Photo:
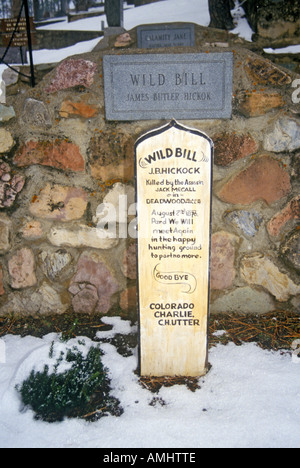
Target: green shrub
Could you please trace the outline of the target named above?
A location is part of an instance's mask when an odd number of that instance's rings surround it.
[[[98,347],[91,347],[85,357],[75,346],[73,348],[61,353],[53,368],[53,372],[49,373],[49,366],[45,365],[42,372],[32,370],[28,378],[20,385],[16,387],[21,396],[24,406],[29,407],[36,413],[36,418],[50,422],[61,421],[65,417],[83,417],[92,420],[108,414],[120,415],[123,411],[119,406],[119,401],[109,395],[110,391],[110,381],[107,374],[107,369],[103,367],[101,359],[102,353]],[[59,372],[59,366],[68,366],[67,370]],[[48,356],[53,358],[53,343]]]

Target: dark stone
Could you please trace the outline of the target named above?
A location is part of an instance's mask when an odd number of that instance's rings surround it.
[[[105,0],[105,13],[107,18],[107,22],[109,27],[118,27],[123,26],[124,19],[123,18],[123,0]]]
[[[52,120],[48,109],[45,104],[41,101],[36,100],[31,98],[27,98],[25,102],[23,110],[22,117],[23,122],[29,125],[36,126],[44,128],[50,128],[52,125]]]
[[[255,153],[258,149],[258,145],[254,139],[249,134],[245,135],[238,135],[234,132],[232,133],[224,133],[216,135],[213,139],[215,147],[214,158],[215,165],[226,166],[240,159],[248,156]]]
[[[300,258],[299,254],[300,250],[300,230],[298,229],[293,231],[281,246],[281,254],[283,259],[287,264],[298,272],[300,271]]]
[[[300,176],[300,153],[297,153],[293,155],[292,162],[292,174],[291,174],[293,179],[299,180]]]
[[[234,25],[230,10],[234,7],[234,2],[231,0],[209,0],[209,11],[211,20],[209,26],[213,28],[229,30],[234,29]]]
[[[278,33],[278,37],[282,35],[286,36],[293,35],[294,31],[288,25],[294,25],[297,29],[297,22],[299,27],[300,9],[299,2],[295,2],[295,0],[248,0],[243,4],[243,8],[246,14],[247,19],[253,31],[266,37],[268,36],[268,30],[272,30],[280,23],[286,23],[286,29],[282,28]]]
[[[7,53],[5,57],[5,61],[10,64],[11,63],[22,63],[22,58],[24,64],[28,63],[26,54],[21,55],[21,51],[19,47],[11,47]],[[7,48],[4,47],[0,47],[0,56],[2,57]]]
[[[75,4],[76,12],[85,11],[87,11],[92,5],[92,4],[91,0],[75,0],[74,2]]]
[[[96,135],[91,139],[88,152],[90,156],[90,162],[92,166],[96,165],[100,167],[108,166],[112,163],[116,165],[122,161],[127,159],[131,159],[134,151],[134,141],[132,137],[120,131],[109,130],[100,134],[100,136]]]
[[[271,86],[285,86],[290,84],[292,80],[288,73],[286,73],[281,70],[272,63],[263,59],[255,57],[248,57],[245,64],[245,69],[247,73],[254,83]]]

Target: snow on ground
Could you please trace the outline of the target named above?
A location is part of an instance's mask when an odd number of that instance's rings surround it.
[[[156,396],[164,400],[166,405],[149,406],[154,395],[138,383],[138,376],[134,372],[137,366],[137,349],[131,357],[122,357],[111,344],[103,344],[104,363],[110,370],[114,395],[121,401],[124,411],[121,417],[108,416],[94,423],[88,423],[82,420],[72,420],[51,424],[34,420],[32,411],[21,411],[21,402],[14,386],[27,377],[33,367],[46,363],[50,345],[53,340],[59,341],[59,335],[49,334],[42,339],[29,336],[24,338],[8,335],[0,340],[0,448],[22,447],[107,448],[150,448],[255,447],[273,448],[286,447],[300,447],[300,362],[288,353],[264,351],[254,344],[218,346],[210,350],[209,359],[212,368],[206,376],[200,379],[200,389],[193,393],[184,386],[162,388]],[[206,26],[209,22],[208,0],[167,0],[150,5],[125,10],[125,28],[130,29],[139,24],[159,22],[190,21]],[[91,51],[97,43],[98,39],[57,50],[34,51],[34,63],[58,62],[72,55]],[[99,30],[103,16],[69,23],[64,22],[43,29],[72,29]],[[131,329],[129,323],[118,318],[105,319],[114,326],[114,331],[108,333],[129,333]],[[251,32],[244,19],[236,17],[237,27],[233,32],[251,40]],[[92,345],[92,341],[85,338],[88,346]]]
[[[154,4],[150,4],[135,8],[129,8],[124,10],[124,25],[125,29],[129,30],[139,25],[143,24],[177,22],[175,21],[192,22],[204,26],[208,26],[210,19],[208,5],[208,0],[164,0]],[[90,41],[86,41],[58,51],[52,50],[42,50],[33,52],[33,59],[35,64],[44,63],[51,63],[58,62],[75,54],[91,52],[100,39]],[[107,28],[106,15],[101,15],[96,17],[88,18],[68,23],[67,20],[38,28],[45,30],[68,30],[101,31],[101,27],[102,21]],[[242,17],[243,10],[238,8],[234,12],[236,27],[232,32],[239,35],[250,42],[253,33],[246,19]]]
[[[124,25],[125,29],[129,30],[139,25],[143,24],[177,22],[175,21],[188,22],[192,22],[204,26],[208,26],[210,19],[208,5],[208,0],[164,0],[154,4],[150,4],[135,8],[125,8],[124,13]],[[53,49],[45,49],[33,51],[33,61],[35,65],[46,63],[57,63],[71,56],[92,51],[101,39],[93,39],[93,40],[82,42],[69,47],[57,50]],[[106,17],[103,13],[98,16],[75,21],[68,23],[66,19],[57,23],[43,26],[38,29],[44,30],[70,30],[101,31],[102,23],[107,27]],[[247,21],[243,16],[243,10],[237,7],[233,13],[236,23],[236,27],[232,32],[239,35],[249,41],[253,33]],[[3,65],[0,68],[0,76],[2,76],[2,71]],[[27,59],[29,63],[29,57]]]
[[[33,61],[35,65],[44,63],[47,64],[54,63],[58,63],[63,60],[71,56],[84,53],[91,52],[95,48],[99,41],[99,37],[95,39],[78,43],[70,47],[65,48],[57,50],[53,49],[45,50],[46,49],[37,50],[33,51]]]
[[[265,52],[269,54],[300,54],[300,45],[292,45],[282,48],[275,49],[271,48],[265,48],[264,51]]]
[[[129,30],[140,24],[149,24],[159,22],[163,23],[177,21],[194,22],[206,26],[209,24],[208,0],[165,0],[154,4],[145,5],[137,8],[129,8],[124,10],[124,25],[125,29]],[[86,53],[92,51],[100,39],[89,40],[57,51],[53,50],[47,50],[33,51],[33,60],[35,64],[46,63],[53,63],[61,61],[70,56],[81,53]],[[101,31],[101,26],[104,21],[104,27],[107,27],[106,15],[102,14],[98,15],[100,16],[74,21],[68,24],[67,20],[38,28],[44,30],[66,30]]]
[[[124,25],[125,29],[129,30],[140,24],[149,24],[159,22],[171,22],[178,21],[193,22],[202,25],[207,26],[209,22],[208,0],[164,0],[154,4],[150,4],[135,8],[124,9]],[[98,17],[87,18],[69,23],[67,22],[45,26],[41,29],[54,30],[60,29],[69,30],[86,30],[101,31],[101,21],[105,21],[105,27],[107,26],[105,14]]]
[[[104,352],[103,363],[110,371],[113,393],[120,401],[125,412],[119,417],[107,416],[92,424],[76,418],[53,424],[34,420],[32,410],[21,411],[21,402],[14,386],[28,376],[32,368],[40,368],[47,359],[51,341],[59,342],[59,334],[49,334],[41,339],[30,336],[23,338],[9,334],[0,341],[5,344],[5,363],[0,364],[0,448],[177,448],[193,449],[202,448],[300,448],[300,362],[288,352],[277,352],[263,350],[253,343],[237,346],[232,343],[211,348],[209,354],[210,372],[199,380],[200,388],[193,393],[184,386],[164,387],[155,396],[165,402],[164,407],[158,402],[153,406],[149,405],[155,395],[140,384],[135,372],[137,365],[137,349],[131,357],[122,357],[111,344],[105,343],[100,346]],[[115,333],[127,334],[136,331],[136,327],[131,327],[129,322],[115,318],[105,318],[106,323],[113,325],[113,332],[98,332],[97,336],[110,337]],[[84,338],[87,347],[94,343],[88,338]]]

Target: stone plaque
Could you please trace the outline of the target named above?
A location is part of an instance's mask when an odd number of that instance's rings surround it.
[[[184,24],[176,25],[168,24],[166,25],[149,25],[139,26],[137,29],[137,33],[138,47],[146,49],[153,48],[171,47],[194,46],[195,42],[194,24]]]
[[[135,144],[138,239],[137,237],[138,264],[139,329],[140,335],[140,373],[144,376],[200,376],[206,372],[207,362],[207,337],[209,293],[211,201],[213,144],[209,137],[197,130],[189,129],[173,120],[169,124],[144,135]]]
[[[225,53],[195,54],[161,54],[121,55],[105,56],[103,60],[104,70],[104,85],[106,116],[107,120],[121,120],[119,121],[162,119],[196,119],[231,118],[232,107],[233,56],[230,51]]]

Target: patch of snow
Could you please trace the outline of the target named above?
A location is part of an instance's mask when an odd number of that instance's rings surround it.
[[[265,48],[264,51],[265,53],[272,54],[299,54],[300,52],[300,45],[292,45],[282,48],[275,49],[271,48]]]
[[[42,338],[13,336],[9,334],[3,338],[6,350],[6,363],[0,365],[0,448],[192,448],[296,448],[300,448],[300,375],[298,361],[293,361],[290,353],[263,350],[253,343],[237,346],[232,343],[211,348],[209,352],[210,371],[199,379],[200,388],[193,393],[184,386],[163,387],[155,396],[158,402],[155,406],[150,404],[155,395],[141,385],[135,372],[137,365],[137,349],[133,349],[133,356],[123,358],[112,344],[104,343],[100,346],[104,353],[103,363],[109,369],[113,395],[119,399],[125,412],[120,417],[108,416],[92,424],[78,419],[67,419],[59,423],[48,423],[35,420],[32,410],[22,411],[20,398],[14,386],[28,376],[32,368],[41,368],[49,359],[49,347],[54,340],[57,353],[78,342],[78,338],[66,344],[60,342],[58,334],[49,334]],[[128,321],[115,317],[104,319],[106,323],[113,326],[113,333],[127,333],[136,332],[136,327],[131,327]],[[85,342],[87,349],[96,343],[87,338],[81,337]],[[105,332],[98,332],[96,336],[107,336]]]

